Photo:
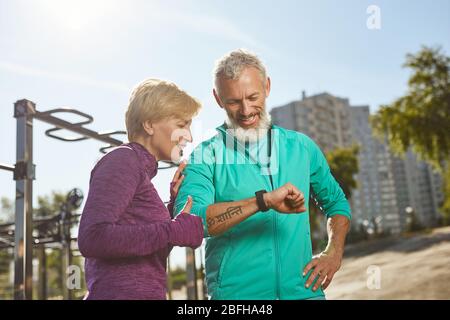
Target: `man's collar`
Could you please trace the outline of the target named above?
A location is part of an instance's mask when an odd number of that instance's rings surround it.
[[[223,124],[217,127],[216,128],[217,131],[221,131],[225,133],[226,133],[226,130],[229,129],[227,125],[226,126],[226,122],[223,123]],[[277,126],[272,123],[271,122],[269,130],[276,129]]]

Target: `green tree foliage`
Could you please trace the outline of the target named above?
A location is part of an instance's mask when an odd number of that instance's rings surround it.
[[[450,166],[448,163],[447,166],[447,170],[445,171],[444,182],[444,189],[445,199],[442,208],[444,224],[448,225],[449,223],[450,225]]]
[[[407,219],[406,231],[409,232],[413,232],[423,230],[424,228],[417,216],[416,213],[412,212],[408,214]]]
[[[10,282],[10,263],[13,259],[13,252],[11,248],[0,249],[0,300],[13,298],[13,288]],[[0,201],[0,224],[14,222],[14,205],[13,201],[3,196]]]
[[[33,211],[34,217],[46,217],[54,215],[59,213],[62,205],[66,202],[66,194],[54,191],[53,190],[51,196],[38,196],[38,206]]]
[[[171,270],[171,277],[172,285],[172,289],[177,290],[181,289],[184,285],[185,287],[187,283],[187,277],[186,270],[180,267],[178,267],[173,270]]]
[[[347,199],[350,199],[352,194],[352,190],[357,187],[357,183],[355,179],[355,175],[359,172],[358,156],[359,148],[356,144],[355,146],[348,148],[339,148],[331,151],[326,154],[326,157],[330,167],[331,172],[336,180],[340,185]]]
[[[450,57],[445,55],[440,48],[424,47],[415,54],[407,54],[404,67],[411,69],[412,73],[409,79],[407,93],[390,104],[381,106],[379,110],[372,118],[372,124],[376,135],[382,140],[387,136],[391,149],[398,154],[404,154],[409,148],[423,159],[431,164],[437,169],[444,173],[446,189],[445,203],[442,208],[444,212],[446,221],[450,222],[450,137]]]
[[[0,223],[5,223],[14,221],[14,205],[13,201],[5,197],[2,197],[0,201]]]
[[[383,105],[373,117],[372,122],[376,134],[382,139],[387,134],[389,143],[395,152],[404,153],[410,148],[423,158],[439,168],[449,160],[450,152],[450,57],[444,55],[439,48],[435,49],[424,47],[416,54],[408,54],[404,66],[410,68],[413,72],[408,82],[408,90],[406,95],[399,98],[389,105]]]
[[[359,148],[357,145],[347,148],[338,148],[326,153],[326,158],[332,174],[339,184],[347,198],[350,199],[352,194],[352,190],[358,186],[354,176],[359,173],[358,156]],[[324,249],[328,241],[321,236],[323,235],[317,234],[321,224],[325,224],[323,216],[315,201],[310,201],[309,205],[310,217],[310,224],[311,228],[313,249],[320,251]]]

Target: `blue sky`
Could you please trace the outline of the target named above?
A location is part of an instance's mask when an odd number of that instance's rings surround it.
[[[229,50],[242,46],[258,53],[266,64],[272,80],[272,92],[268,102],[269,109],[299,98],[303,89],[308,95],[326,91],[337,96],[348,97],[353,105],[368,104],[374,112],[380,104],[388,103],[405,92],[408,71],[401,68],[406,52],[416,52],[422,45],[441,45],[446,53],[450,53],[450,2],[445,0],[335,1],[179,1],[57,0],[0,0],[0,163],[15,163],[15,120],[12,116],[14,101],[25,97],[37,103],[39,111],[65,106],[73,107],[94,116],[95,120],[89,127],[96,130],[124,130],[124,112],[132,86],[145,78],[154,77],[172,80],[203,102],[203,110],[193,123],[195,144],[211,135],[212,130],[223,121],[224,115],[212,99],[211,72],[214,61]],[[99,143],[92,141],[65,143],[45,137],[44,132],[48,125],[36,121],[34,135],[34,161],[37,166],[37,179],[34,185],[34,196],[48,194],[53,190],[65,191],[79,186],[87,195],[90,170],[100,156]],[[377,5],[381,11],[381,30],[369,30],[366,25],[368,5]],[[0,171],[0,196],[14,198],[14,186],[11,173]],[[154,181],[164,200],[168,197],[168,185],[173,171],[167,170],[159,173]]]

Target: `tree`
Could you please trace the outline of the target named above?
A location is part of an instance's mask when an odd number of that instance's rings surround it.
[[[5,299],[13,299],[13,290],[12,286],[9,281],[10,275],[10,263],[13,259],[13,251],[9,248],[0,248],[0,300]],[[0,201],[0,224],[14,222],[14,205],[13,201],[3,196]]]
[[[442,208],[444,224],[446,224],[446,225],[450,224],[450,168],[447,168],[444,178],[444,191],[445,197],[444,202]],[[450,167],[449,163],[447,166]]]
[[[66,201],[67,195],[64,193],[53,191],[51,196],[38,196],[38,207],[33,210],[33,217],[46,217],[57,214],[60,212],[62,206]]]
[[[187,281],[186,270],[180,267],[176,267],[175,269],[171,271],[172,289],[177,290],[181,289],[182,287],[186,285]]]
[[[352,194],[352,190],[357,187],[357,183],[355,179],[355,175],[359,172],[358,157],[359,147],[355,145],[349,148],[341,148],[335,149],[327,153],[326,157],[330,167],[331,172],[336,180],[340,185],[347,199],[350,199]]]
[[[406,94],[388,105],[382,105],[379,110],[372,118],[372,124],[375,134],[381,139],[387,138],[391,149],[398,154],[404,154],[409,148],[421,158],[431,164],[438,170],[444,173],[445,184],[447,184],[445,202],[442,208],[447,222],[450,222],[450,176],[450,57],[441,52],[441,48],[432,48],[424,46],[417,54],[407,54],[404,67],[410,68],[412,72],[408,82],[408,90]]]
[[[5,223],[14,221],[14,203],[9,199],[5,197],[2,197],[0,201],[1,202],[0,215],[0,223]]]
[[[354,176],[359,172],[358,157],[359,147],[355,145],[349,148],[338,148],[331,151],[326,154],[327,161],[329,165],[332,174],[341,187],[348,200],[350,199],[352,194],[352,190],[358,186]],[[310,201],[309,207],[310,209],[310,223],[312,236],[313,248],[321,251],[326,246],[327,242],[323,237],[322,233],[320,230],[320,226],[323,222],[323,218],[319,208],[315,201]]]
[[[412,212],[408,213],[407,220],[406,231],[408,232],[412,232],[419,231],[424,229],[423,225],[421,224],[415,212],[414,211],[410,211]]]

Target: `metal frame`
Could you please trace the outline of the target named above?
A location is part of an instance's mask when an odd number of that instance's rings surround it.
[[[32,185],[35,178],[35,166],[33,162],[33,119],[37,119],[56,126],[46,131],[47,136],[64,141],[79,141],[91,138],[109,144],[100,150],[104,152],[109,148],[120,145],[122,141],[112,138],[111,135],[125,132],[119,131],[99,133],[82,126],[93,122],[93,117],[74,109],[66,108],[60,108],[42,112],[37,111],[35,102],[24,99],[17,101],[14,105],[14,116],[17,121],[17,137],[16,164],[13,166],[1,164],[0,169],[12,171],[16,182],[15,211],[14,250],[14,299],[32,299],[32,260],[33,256],[32,219]],[[76,114],[87,119],[84,121],[73,123],[54,116],[55,113],[69,113]],[[77,133],[80,137],[72,138],[57,136],[53,132],[64,129]]]
[[[13,170],[10,166],[2,166],[1,168],[13,171],[16,184],[15,211],[14,248],[14,299],[32,299],[32,260],[33,256],[32,217],[32,185],[35,178],[35,166],[33,163],[33,119],[37,119],[56,126],[46,131],[46,135],[59,140],[71,142],[85,140],[90,138],[107,143],[108,147],[104,147],[100,150],[104,152],[109,148],[122,144],[122,141],[112,138],[111,134],[124,133],[119,131],[99,133],[82,126],[93,122],[93,117],[74,109],[66,108],[53,109],[45,112],[40,112],[36,110],[36,104],[29,100],[24,99],[17,101],[14,105],[14,116],[17,120],[17,138],[16,163]],[[73,123],[54,116],[55,113],[69,113],[76,114],[87,119],[84,121]],[[74,138],[57,136],[52,133],[61,129],[65,129],[79,134],[82,137]]]
[[[73,241],[78,239],[71,236],[71,227],[79,223],[80,214],[73,214],[72,210],[76,209],[69,206],[65,203],[60,208],[58,214],[51,216],[39,217],[33,219],[32,244],[33,249],[36,250],[39,261],[39,270],[38,299],[46,299],[47,295],[46,288],[47,283],[46,260],[46,256],[45,249],[49,247],[55,247],[55,243],[61,251],[62,266],[60,274],[64,275],[67,269],[72,263],[73,251],[71,247]],[[0,249],[15,248],[15,223],[7,223],[0,225]],[[65,299],[72,299],[72,293],[70,289],[65,286],[65,279],[63,275],[62,290]]]
[[[15,273],[14,274],[14,299],[32,299],[32,182],[35,178],[33,159],[33,114],[35,111],[35,104],[27,100],[20,100],[15,103],[14,108],[14,116],[17,120],[17,138],[16,163],[14,173],[14,179],[16,183],[15,212],[15,235],[14,258]]]
[[[33,247],[36,243],[32,235],[33,226],[32,211],[32,188],[35,177],[35,166],[33,162],[33,120],[37,119],[55,126],[44,133],[49,137],[66,142],[73,142],[93,139],[108,144],[98,150],[104,154],[109,149],[122,144],[123,142],[111,136],[119,134],[126,134],[126,131],[119,131],[97,132],[82,126],[93,122],[93,117],[76,109],[68,108],[58,108],[42,112],[37,111],[35,102],[25,99],[17,101],[14,105],[14,116],[17,122],[16,164],[13,166],[0,163],[0,170],[5,170],[13,172],[16,183],[15,210],[15,223],[8,226],[14,226],[14,232],[9,234],[14,236],[14,244],[4,238],[0,238],[0,243],[7,247],[14,246],[14,299],[23,300],[32,299],[32,269]],[[198,299],[198,294],[196,283],[196,272],[194,251],[187,250],[188,299]],[[54,115],[58,113],[68,113],[77,115],[85,119],[78,122],[69,122]],[[63,129],[70,131],[79,135],[78,137],[66,137],[54,134]],[[172,163],[163,161],[163,165],[158,169],[166,169],[176,166]],[[66,263],[70,263],[70,257],[67,253],[65,257]],[[9,225],[2,225],[3,228]]]

